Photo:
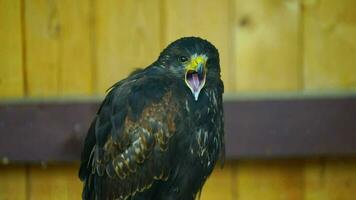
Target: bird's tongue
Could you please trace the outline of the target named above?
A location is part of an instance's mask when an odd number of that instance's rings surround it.
[[[194,91],[194,92],[198,91],[200,84],[200,82],[198,74],[194,73],[189,81],[189,82],[191,86]]]

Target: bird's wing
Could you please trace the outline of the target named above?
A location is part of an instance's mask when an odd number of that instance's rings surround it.
[[[176,131],[176,127],[175,120],[178,114],[177,106],[171,92],[163,87],[166,83],[162,83],[161,79],[155,79],[144,77],[137,80],[128,80],[112,89],[103,103],[94,122],[87,136],[82,158],[82,164],[80,172],[81,179],[85,180],[87,189],[91,192],[95,188],[95,196],[103,196],[117,198],[132,195],[138,191],[142,191],[150,187],[155,180],[164,180],[168,178],[168,167],[169,159],[168,155],[170,139]]]

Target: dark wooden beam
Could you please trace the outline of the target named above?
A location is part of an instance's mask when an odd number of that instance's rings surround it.
[[[317,98],[273,100],[252,100],[226,101],[224,105],[225,111],[226,149],[227,159],[256,158],[280,158],[326,156],[351,156],[356,155],[356,97],[346,97],[344,98]],[[99,105],[97,102],[53,103],[8,104],[4,103],[0,104],[0,158],[5,162],[28,162],[51,161],[73,161],[78,160],[87,129]]]
[[[271,100],[261,101],[251,101],[225,102],[225,129],[227,133],[226,148],[227,158],[242,158],[309,157],[316,156],[351,156],[356,155],[356,98],[347,98],[323,99],[318,99]]]
[[[73,161],[79,159],[80,153],[85,135],[91,121],[95,114],[98,107],[98,103],[42,103],[38,104],[20,104],[0,105],[0,156],[3,160],[18,161]]]

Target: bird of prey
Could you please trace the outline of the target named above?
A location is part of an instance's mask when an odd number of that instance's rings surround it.
[[[219,159],[224,159],[224,149],[223,110],[222,103],[223,83],[220,77],[219,51],[208,41],[197,37],[184,37],[173,42],[166,47],[155,62],[146,68],[137,70],[111,87],[100,107],[88,131],[82,152],[79,176],[84,183],[82,198],[86,200],[109,200],[113,199],[126,200],[194,200]]]

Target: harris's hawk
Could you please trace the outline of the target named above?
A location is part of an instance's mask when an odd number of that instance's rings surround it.
[[[212,171],[218,159],[224,156],[223,108],[222,103],[223,83],[220,77],[219,52],[209,41],[196,37],[186,37],[177,40],[164,49],[157,60],[147,68],[134,71],[131,75],[112,86],[100,107],[93,121],[86,137],[81,159],[79,177],[84,183],[82,198],[86,200],[104,200],[119,199],[142,200],[193,200]]]

